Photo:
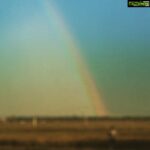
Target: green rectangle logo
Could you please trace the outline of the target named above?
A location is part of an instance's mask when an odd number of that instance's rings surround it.
[[[128,0],[128,7],[150,7],[150,0],[142,0],[144,1],[140,0]]]

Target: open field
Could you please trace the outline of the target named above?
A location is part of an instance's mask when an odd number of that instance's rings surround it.
[[[0,150],[8,150],[12,149],[21,150],[34,149],[38,150],[57,149],[71,150],[78,149],[86,150],[105,149],[103,150],[111,149],[128,150],[132,149],[141,150],[146,150],[150,149],[150,119],[51,119],[49,120],[27,120],[29,121],[23,120],[13,120],[0,123]]]

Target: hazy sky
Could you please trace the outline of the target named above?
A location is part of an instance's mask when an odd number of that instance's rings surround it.
[[[81,115],[85,114],[90,115],[95,113],[93,105],[87,92],[82,73],[78,70],[78,66],[81,65],[73,55],[71,45],[74,47],[79,47],[82,56],[86,62],[89,71],[92,75],[102,98],[103,103],[105,107],[110,113],[109,115],[150,115],[150,49],[150,8],[127,8],[127,0],[72,0],[12,0],[0,0],[0,105],[1,115],[31,114],[35,115],[39,114],[44,115]],[[64,31],[63,22],[65,22],[67,31]],[[68,38],[72,37],[71,42]],[[68,32],[70,36],[66,35]]]

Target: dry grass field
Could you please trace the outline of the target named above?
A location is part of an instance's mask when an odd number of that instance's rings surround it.
[[[150,119],[51,119],[47,120],[27,120],[29,121],[23,120],[13,120],[0,123],[0,150],[31,150],[35,149],[38,150],[57,149],[72,150],[76,149],[89,150],[101,149],[99,150],[115,149],[122,150],[122,149],[126,150],[135,149],[146,150],[150,149]]]

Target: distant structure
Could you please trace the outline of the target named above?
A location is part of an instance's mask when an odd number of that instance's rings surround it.
[[[38,123],[37,118],[33,118],[32,121],[32,125],[33,127],[37,127]]]

